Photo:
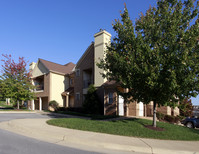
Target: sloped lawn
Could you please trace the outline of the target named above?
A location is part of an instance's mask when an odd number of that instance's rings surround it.
[[[151,125],[153,121],[142,119],[130,119],[126,120],[106,121],[90,120],[75,118],[63,118],[59,119],[52,119],[47,121],[48,124],[56,126],[62,127],[87,131],[99,132],[103,133],[119,135],[126,136],[131,136],[145,138],[163,139],[170,140],[195,140],[199,141],[199,130],[190,129],[185,127],[180,126],[161,122],[157,122],[157,126],[163,129],[163,131],[159,131],[153,130],[146,128],[147,125]]]

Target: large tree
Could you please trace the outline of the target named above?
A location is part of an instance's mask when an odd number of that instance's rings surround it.
[[[199,27],[198,10],[199,4],[197,4],[192,0],[187,0],[183,1],[179,0],[157,0],[157,7],[151,7],[147,10],[145,16],[142,12],[140,16],[133,25],[132,20],[131,22],[126,5],[123,13],[121,15],[121,21],[116,19],[113,28],[117,34],[111,43],[107,48],[106,57],[97,65],[107,73],[102,75],[110,80],[115,80],[123,88],[128,89],[128,92],[119,94],[125,98],[126,101],[133,101],[142,102],[146,104],[153,101],[154,107],[153,126],[156,127],[156,105],[166,105],[175,106],[179,101],[184,100],[185,97],[196,96],[199,91],[199,41]]]
[[[23,57],[19,57],[19,58],[18,62],[16,62],[12,59],[11,55],[2,55],[4,56],[2,68],[2,74],[0,77],[0,81],[1,93],[2,97],[6,98],[10,98],[17,102],[17,106],[19,110],[19,101],[32,100],[34,97],[33,89],[36,88],[31,84],[30,73],[26,68],[27,64],[27,62]]]

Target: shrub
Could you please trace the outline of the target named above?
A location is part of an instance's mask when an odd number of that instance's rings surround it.
[[[164,120],[165,116],[166,115],[160,112],[157,112],[156,115],[159,120]]]
[[[52,107],[56,112],[57,110],[59,105],[58,104],[55,100],[53,100],[49,102],[49,106]]]
[[[63,107],[59,107],[58,106],[57,111],[67,111],[67,108]]]
[[[167,115],[166,114],[164,120],[168,121],[170,123],[175,123],[175,116]]]
[[[178,115],[177,118],[178,116],[179,121],[180,121],[186,118],[183,116]]]
[[[72,108],[67,108],[66,110],[68,111],[81,113],[85,113],[82,107],[74,107]]]

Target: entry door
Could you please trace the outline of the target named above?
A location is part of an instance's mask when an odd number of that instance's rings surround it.
[[[139,116],[144,116],[144,107],[143,102],[139,102]]]
[[[123,97],[119,95],[119,116],[124,116],[124,101]]]

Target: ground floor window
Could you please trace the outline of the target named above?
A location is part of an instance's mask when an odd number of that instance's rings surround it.
[[[108,95],[108,104],[112,104],[113,102],[113,92],[109,92]]]

